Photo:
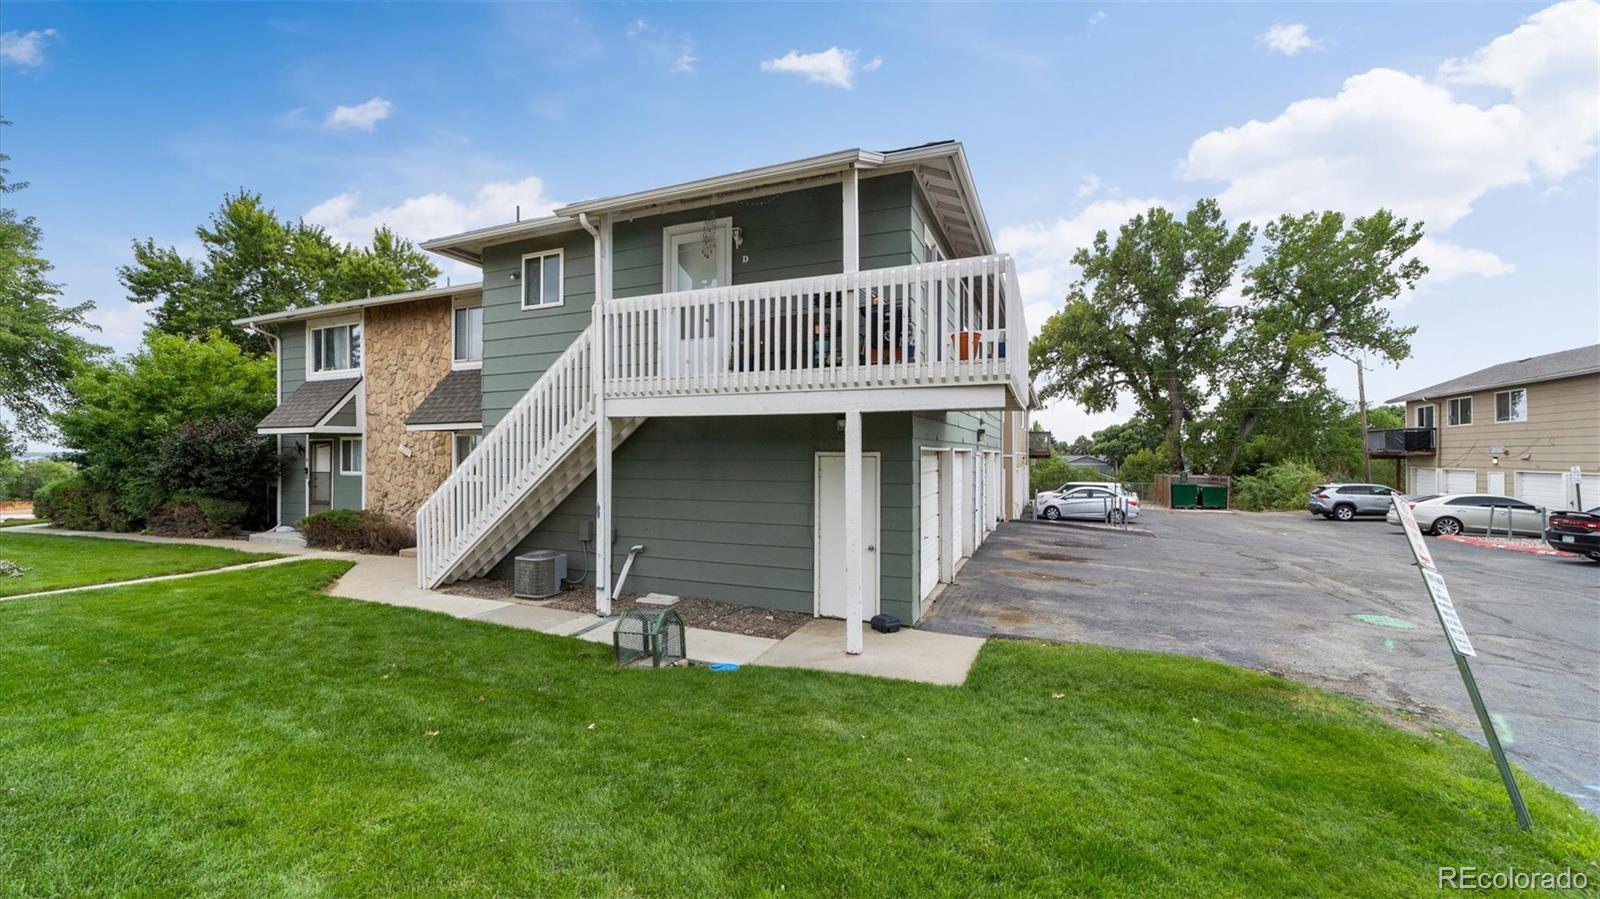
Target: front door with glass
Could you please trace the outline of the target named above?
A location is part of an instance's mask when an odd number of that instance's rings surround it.
[[[726,218],[670,227],[664,231],[664,289],[672,292],[698,290],[731,285],[732,279],[731,219]],[[672,322],[672,345],[666,348],[672,367],[681,374],[709,374],[724,364],[715,304],[705,303],[682,308]]]

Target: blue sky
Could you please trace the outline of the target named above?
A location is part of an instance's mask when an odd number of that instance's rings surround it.
[[[230,189],[259,190],[280,213],[317,220],[345,239],[360,239],[380,220],[417,239],[537,213],[556,204],[850,147],[884,149],[951,137],[964,141],[1000,248],[1018,256],[1034,328],[1062,301],[1072,248],[1154,202],[1177,206],[1216,195],[1235,219],[1330,207],[1360,213],[1382,204],[1428,222],[1430,278],[1395,314],[1419,328],[1412,361],[1368,375],[1369,395],[1377,400],[1485,365],[1600,340],[1599,213],[1595,162],[1600,4],[1578,0],[1561,4],[1075,5],[1035,6],[276,4],[6,4],[0,8],[0,114],[15,123],[0,134],[14,176],[33,185],[5,201],[38,218],[69,300],[95,300],[103,340],[124,352],[137,344],[144,311],[127,303],[114,275],[136,237],[196,250],[193,230]],[[1063,438],[1124,417],[1133,409],[1092,417],[1061,403],[1040,417]],[[1338,365],[1333,383],[1353,395],[1354,373]]]

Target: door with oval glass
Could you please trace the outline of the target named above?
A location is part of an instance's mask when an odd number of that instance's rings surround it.
[[[667,227],[664,231],[663,264],[663,289],[670,292],[699,290],[732,285],[731,217]],[[725,363],[721,349],[726,339],[719,341],[718,307],[711,303],[695,303],[679,309],[670,324],[672,346],[666,347],[671,369],[680,374],[709,374]],[[728,329],[725,322],[720,330]]]

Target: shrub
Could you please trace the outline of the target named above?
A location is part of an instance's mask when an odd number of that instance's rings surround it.
[[[34,495],[34,515],[50,521],[57,526],[77,530],[131,531],[134,521],[111,492],[90,483],[82,475],[74,474],[53,481],[39,488]]]
[[[1255,475],[1236,477],[1233,481],[1233,504],[1238,508],[1250,511],[1293,510],[1304,507],[1311,488],[1326,480],[1318,470],[1302,462],[1289,461],[1262,467]]]
[[[201,496],[183,495],[176,497],[164,504],[148,517],[148,528],[153,534],[176,537],[237,537],[241,531],[241,523],[247,513],[247,504],[240,501]]]
[[[75,470],[71,465],[51,459],[34,459],[26,461],[0,460],[0,500],[31,500],[39,488],[50,482],[71,475]]]
[[[415,534],[409,523],[395,516],[371,510],[360,511],[336,509],[299,519],[297,526],[304,535],[308,546],[374,554],[396,554],[399,550],[415,545]]]
[[[1167,471],[1172,467],[1171,451],[1163,445],[1155,449],[1140,449],[1130,454],[1123,462],[1119,469],[1119,477],[1123,482],[1130,483],[1148,484],[1154,481],[1156,474]]]
[[[237,502],[238,511],[233,516],[233,526],[244,520],[255,526],[271,520],[271,492],[278,477],[280,463],[274,441],[255,433],[255,416],[231,415],[220,418],[186,422],[159,440],[150,467],[151,479],[160,491],[176,502],[197,500]],[[214,517],[213,509],[208,511],[207,519]]]

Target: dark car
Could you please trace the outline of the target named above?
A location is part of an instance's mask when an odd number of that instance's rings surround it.
[[[1565,511],[1549,513],[1544,538],[1548,545],[1558,550],[1586,555],[1591,559],[1600,561],[1600,505],[1585,511]]]

